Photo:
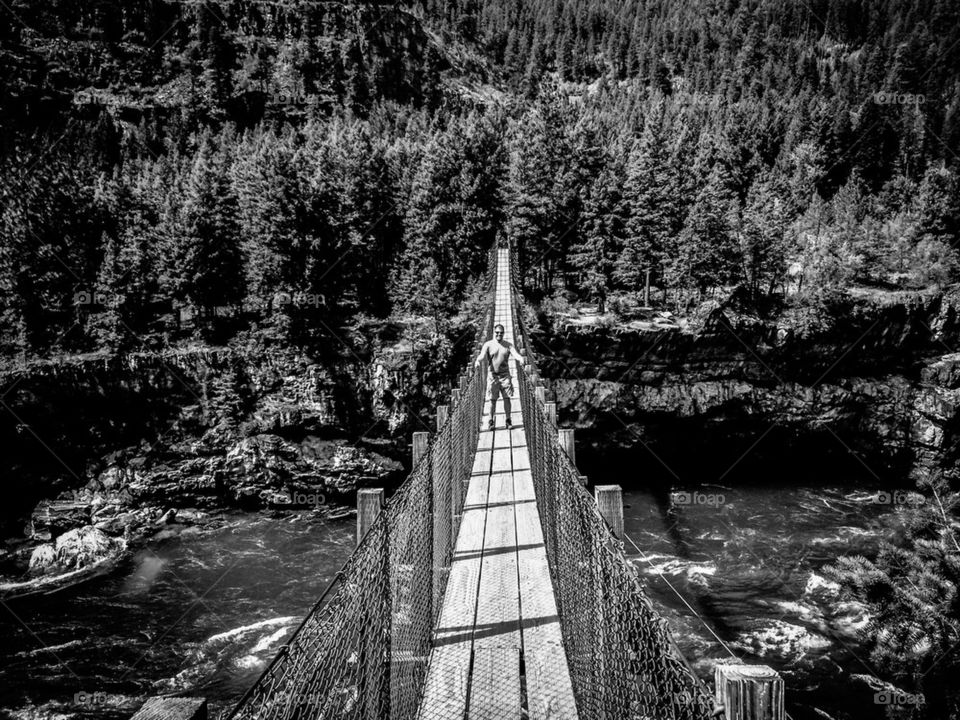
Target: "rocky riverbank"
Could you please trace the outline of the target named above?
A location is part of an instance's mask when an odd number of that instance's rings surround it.
[[[359,485],[393,486],[404,478],[407,436],[417,417],[433,407],[450,366],[465,351],[446,337],[432,337],[423,328],[356,330],[355,345],[307,350],[244,346],[194,349],[104,357],[85,357],[39,364],[7,372],[1,380],[11,412],[0,421],[0,432],[11,451],[2,459],[7,474],[18,479],[0,516],[7,543],[0,556],[1,593],[29,591],[94,571],[125,553],[130,545],[171,525],[203,524],[209,513],[230,508],[337,515],[349,511]],[[456,337],[470,339],[469,328],[456,328]]]
[[[707,457],[715,472],[701,480],[716,480],[716,470],[740,462],[765,463],[772,479],[789,475],[792,464],[826,460],[877,482],[898,482],[932,473],[955,474],[960,443],[960,353],[960,299],[934,292],[884,293],[861,291],[848,293],[818,306],[793,309],[765,319],[737,307],[735,302],[704,304],[694,316],[651,323],[575,311],[549,319],[543,317],[533,343],[541,358],[542,373],[556,396],[561,423],[581,428],[577,443],[587,456],[648,449],[643,475],[671,484],[697,476]]]

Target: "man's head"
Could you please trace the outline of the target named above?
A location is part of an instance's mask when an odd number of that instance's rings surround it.
[[[494,326],[494,335],[495,339],[500,340],[504,337],[504,327],[501,323]]]

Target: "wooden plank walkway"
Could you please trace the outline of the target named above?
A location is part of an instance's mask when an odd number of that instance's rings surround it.
[[[467,489],[463,516],[434,640],[419,715],[420,720],[519,720],[523,707],[531,720],[577,719],[577,714],[537,507],[516,380],[518,369],[513,359],[509,361],[515,384],[512,414],[513,430],[506,429],[502,399],[497,405],[496,430],[488,430],[489,401],[484,409],[477,453]],[[512,301],[509,284],[509,254],[499,249],[495,322],[505,326],[505,338],[513,343]]]

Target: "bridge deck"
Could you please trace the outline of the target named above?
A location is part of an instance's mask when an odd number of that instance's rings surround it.
[[[498,403],[495,430],[488,430],[489,404],[485,407],[475,460],[466,493],[464,509],[434,642],[419,716],[420,720],[486,720],[520,718],[523,707],[531,720],[577,718],[575,703],[534,492],[519,397],[515,387],[512,413],[513,429],[506,429],[502,401]],[[495,321],[505,326],[505,338],[514,341],[507,251],[499,251]],[[516,363],[509,360],[514,379],[517,375]]]

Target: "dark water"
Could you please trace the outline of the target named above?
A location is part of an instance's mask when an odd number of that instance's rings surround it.
[[[255,516],[224,516],[219,527],[155,542],[106,576],[40,600],[15,601],[0,609],[0,707],[21,717],[126,717],[147,696],[180,689],[209,698],[214,713],[235,703],[320,594],[354,546],[354,520],[311,521],[304,517],[273,519]],[[865,684],[851,682],[850,675],[871,673],[854,635],[858,614],[831,598],[819,570],[842,554],[873,552],[881,532],[878,519],[890,506],[873,504],[867,491],[811,483],[805,487],[774,489],[755,486],[687,488],[703,494],[699,504],[670,505],[667,493],[626,493],[626,531],[642,552],[626,547],[646,578],[650,594],[667,618],[683,651],[701,675],[711,677],[714,660],[732,653],[748,661],[770,664],[786,676],[788,710],[795,720],[817,717],[814,706],[836,718],[883,717]]]
[[[25,599],[0,606],[0,711],[9,716],[46,718],[79,716],[128,718],[145,697],[181,689],[209,698],[213,713],[235,702],[272,657],[283,640],[308,611],[354,547],[355,520],[311,521],[307,514],[277,520],[256,516],[225,516],[218,527],[152,543],[108,575],[42,599]],[[26,711],[30,706],[40,706],[33,715]]]
[[[716,659],[734,656],[747,663],[767,664],[780,671],[785,680],[787,711],[794,719],[823,717],[815,708],[836,719],[884,717],[884,708],[874,704],[874,690],[851,676],[874,674],[867,652],[858,643],[856,630],[864,618],[857,606],[840,601],[821,570],[842,555],[873,554],[884,531],[878,520],[893,507],[882,502],[892,496],[850,487],[811,486],[785,488],[745,487],[690,487],[671,504],[669,493],[625,493],[625,531],[638,547],[626,542],[627,553],[644,575],[651,597],[666,617],[682,651],[702,678],[712,680]]]

